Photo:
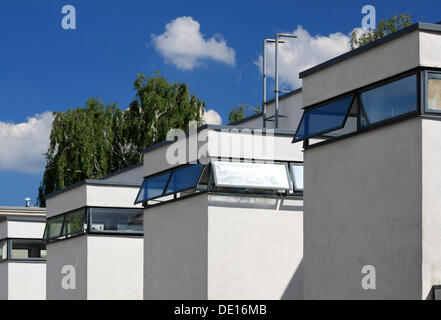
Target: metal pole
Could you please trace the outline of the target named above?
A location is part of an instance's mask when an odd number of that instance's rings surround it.
[[[263,67],[262,65],[263,75],[263,99],[262,103],[263,121],[263,128],[266,128],[266,49],[266,44],[267,40],[266,38],[263,42],[263,57],[262,61]]]
[[[279,34],[277,34],[275,38],[275,127],[277,130],[278,126],[278,107],[279,93],[278,74],[278,42]]]
[[[278,43],[283,41],[279,41],[279,37],[297,38],[298,37],[294,35],[282,34],[277,34],[275,38],[275,127],[277,130],[278,126],[278,117],[279,119],[278,110],[279,95],[280,91],[279,89],[278,74]]]

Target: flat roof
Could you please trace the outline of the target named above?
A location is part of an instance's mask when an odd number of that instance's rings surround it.
[[[5,217],[0,217],[0,222],[9,221],[28,222],[46,222],[46,218],[38,217],[19,217],[7,216]]]
[[[403,36],[416,30],[434,32],[441,33],[441,25],[437,24],[427,23],[423,23],[419,22],[410,26],[395,32],[365,45],[356,49],[350,51],[334,58],[317,65],[304,71],[299,74],[299,78],[304,78],[314,73],[324,69],[333,65],[351,58],[364,52],[384,44],[397,38]]]
[[[31,212],[42,212],[42,213],[46,212],[46,208],[36,207],[23,207],[5,206],[0,206],[0,212],[5,211],[17,211],[24,212],[22,211]]]
[[[141,183],[118,182],[112,181],[102,180],[90,179],[86,179],[63,189],[52,193],[46,196],[46,200],[60,194],[71,190],[78,187],[85,185],[93,185],[104,186],[125,187],[134,187],[139,188],[141,185]]]

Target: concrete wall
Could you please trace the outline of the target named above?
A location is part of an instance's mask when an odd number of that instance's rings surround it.
[[[8,281],[8,262],[1,262],[0,265],[0,300],[7,300],[8,298],[8,288],[9,290]]]
[[[143,180],[143,166],[141,165],[136,167],[122,172],[103,179],[105,181],[129,183],[137,183],[142,184]]]
[[[83,300],[87,299],[87,236],[81,236],[66,240],[47,244],[47,300]],[[63,267],[68,265],[75,267],[76,287],[74,290],[66,290],[62,288],[62,279],[67,275],[61,273]]]
[[[207,204],[208,198],[207,193],[186,199],[146,209],[144,213],[144,299],[148,300],[161,299],[181,299],[185,300],[198,299],[207,299]]]
[[[390,41],[380,46],[370,49],[348,59],[328,67],[303,78],[303,105],[308,106],[364,86],[411,69],[420,65],[419,30],[413,32]],[[426,56],[430,54],[427,52],[433,52],[429,55],[435,55],[437,51],[432,49],[424,51]],[[423,60],[429,64],[432,59],[426,58]]]
[[[9,300],[46,300],[46,262],[35,262],[31,263],[27,262],[8,262],[9,296]]]
[[[422,290],[422,195],[421,118],[414,118],[390,126],[305,151],[304,240],[304,293],[306,299],[420,299]],[[361,285],[362,276],[361,271],[364,265],[373,265],[376,269],[376,290],[364,290]]]
[[[440,249],[441,239],[441,192],[440,188],[441,174],[441,123],[440,119],[422,119],[422,194],[423,200],[422,209],[422,237],[422,279],[423,283],[422,294],[423,299],[427,298],[433,285],[441,285],[441,253]]]
[[[252,197],[209,195],[208,220],[208,299],[257,299],[261,300],[274,299],[301,299],[303,290],[302,275],[303,241],[303,212],[302,201],[272,199]]]
[[[82,185],[71,189],[65,192],[62,192],[52,197],[49,197],[46,202],[47,208],[47,219],[57,215],[74,210],[79,208],[84,207],[87,202],[87,185]]]
[[[142,204],[134,205],[134,204],[141,185],[134,187],[116,186],[94,185],[87,185],[87,202],[82,205],[93,206],[97,206],[117,208],[129,208],[134,207],[142,208]]]
[[[142,237],[110,236],[95,236],[89,235],[87,238],[87,296],[88,300],[143,300],[143,247],[144,241]]]
[[[4,239],[8,237],[8,221],[4,221],[0,222],[0,239]]]

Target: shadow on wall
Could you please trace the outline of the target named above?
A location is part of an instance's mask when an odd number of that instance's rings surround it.
[[[282,296],[281,300],[299,300],[303,299],[303,259],[302,259],[294,274],[289,283]]]

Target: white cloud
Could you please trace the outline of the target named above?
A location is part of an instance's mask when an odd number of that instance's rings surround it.
[[[204,114],[204,120],[206,124],[221,125],[222,123],[222,119],[220,115],[215,110],[209,109],[211,110],[206,110]]]
[[[46,112],[34,116],[27,119],[27,122],[15,124],[14,123],[0,122],[0,151],[0,170],[11,170],[30,173],[38,173],[43,171],[45,166],[45,159],[44,154],[48,150],[50,134],[53,120],[52,112]]]
[[[220,35],[216,35],[206,40],[200,30],[200,24],[191,17],[183,17],[179,17],[173,20],[166,25],[164,34],[158,35],[151,35],[154,47],[167,61],[172,63],[180,69],[189,70],[202,65],[203,61],[209,59],[225,63],[232,66],[235,66],[235,52],[232,48],[228,47],[225,41]]]
[[[279,52],[278,56],[279,62],[279,75],[280,89],[293,89],[301,86],[301,81],[298,77],[299,73],[307,69],[344,53],[350,50],[350,37],[342,33],[334,33],[327,36],[316,35],[311,37],[310,33],[299,25],[292,33],[298,36],[296,39],[288,38],[282,39],[286,42],[279,45]],[[274,78],[274,44],[268,44],[267,49],[267,75]],[[262,57],[261,55],[255,63],[262,73]]]

